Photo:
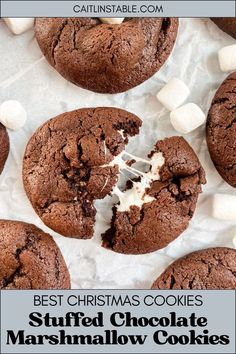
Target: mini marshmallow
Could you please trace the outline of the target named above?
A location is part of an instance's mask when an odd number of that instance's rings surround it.
[[[121,24],[124,20],[124,18],[100,18],[101,22],[105,23],[106,24]]]
[[[233,243],[234,248],[236,249],[236,235],[235,235],[232,241]]]
[[[5,18],[4,20],[11,32],[15,34],[21,34],[34,26],[34,18]]]
[[[189,103],[179,108],[178,108],[170,113],[170,119],[173,126],[175,130],[183,134],[186,134],[194,130],[200,126],[205,122],[206,118],[206,117],[202,110],[196,104],[192,103]]]
[[[183,104],[187,98],[189,96],[190,92],[189,88],[186,86],[184,82],[179,79],[175,78],[172,78],[159,92],[157,95],[157,99],[162,103],[164,107],[171,111],[175,110],[177,108]]]
[[[17,130],[23,127],[25,123],[27,118],[27,114],[25,110],[22,105],[18,101],[14,100],[10,100],[2,103],[0,107],[0,122],[7,128],[13,130]]]
[[[236,45],[232,45],[223,48],[218,52],[218,56],[219,60],[220,68],[223,72],[228,72],[236,70]]]
[[[214,217],[221,220],[236,221],[236,195],[216,194],[213,196],[212,207],[212,213],[213,217]]]

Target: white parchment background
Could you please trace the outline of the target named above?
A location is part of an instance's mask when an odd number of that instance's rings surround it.
[[[179,77],[189,86],[191,93],[189,100],[198,104],[207,113],[213,96],[217,88],[226,76],[219,69],[216,52],[223,46],[235,44],[235,40],[221,31],[208,19],[181,19],[179,32],[175,48],[169,60],[157,74],[142,85],[126,93],[114,95],[101,95],[81,89],[64,80],[43,58],[35,40],[33,30],[18,36],[11,35],[4,22],[0,20],[0,102],[9,99],[19,100],[28,112],[28,122],[22,130],[15,132],[9,132],[11,143],[11,151],[3,173],[0,178],[0,219],[14,219],[32,223],[52,234],[62,251],[70,271],[73,288],[149,288],[154,280],[165,268],[173,260],[192,251],[212,246],[233,246],[232,238],[236,233],[236,223],[218,221],[211,217],[211,195],[216,192],[235,194],[234,189],[226,184],[218,174],[213,166],[208,153],[205,140],[204,126],[185,137],[196,151],[207,174],[208,181],[198,202],[197,209],[188,229],[176,240],[164,249],[147,255],[133,256],[122,255],[103,249],[99,243],[99,232],[109,220],[107,209],[109,201],[99,202],[100,211],[97,217],[96,236],[91,240],[85,241],[65,238],[54,233],[43,224],[33,210],[25,194],[22,182],[22,160],[26,144],[33,132],[44,122],[60,113],[83,107],[110,106],[121,107],[138,115],[144,121],[140,135],[130,141],[127,151],[143,156],[150,151],[157,140],[167,136],[178,135],[171,126],[168,113],[158,102],[155,96],[159,89],[172,77]]]

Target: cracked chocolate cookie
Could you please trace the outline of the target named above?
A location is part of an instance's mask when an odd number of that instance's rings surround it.
[[[222,248],[211,248],[191,253],[184,257],[176,261],[165,270],[153,284],[152,289],[220,289],[236,289],[236,250],[228,248]]]
[[[220,29],[234,38],[236,38],[236,18],[211,18],[211,19]]]
[[[117,164],[112,162],[115,157],[121,153],[128,141],[128,136],[133,136],[138,133],[142,121],[134,115],[121,109],[111,108],[86,108],[62,114],[48,121],[36,131],[27,145],[23,165],[23,175],[24,187],[33,207],[44,223],[53,230],[65,236],[85,239],[92,238],[96,212],[94,205],[94,199],[102,199],[110,193],[117,182],[119,174],[119,168]]]
[[[0,122],[0,174],[2,173],[3,169],[9,153],[9,137],[6,129]]]
[[[186,141],[181,137],[171,137],[157,142],[154,151],[149,154],[150,169],[138,179],[128,183],[127,189],[123,192],[115,190],[115,192],[118,196],[120,201],[113,209],[113,215],[110,228],[103,236],[103,246],[116,252],[128,254],[142,254],[152,252],[162,248],[166,246],[183,232],[188,226],[189,222],[193,215],[201,188],[201,184],[205,184],[205,173],[195,153]]]
[[[4,220],[0,220],[0,289],[70,289],[70,278],[69,273],[62,255],[59,249],[51,236],[45,233],[33,225],[21,222]]]
[[[233,187],[236,187],[236,138],[235,140],[236,132],[236,71],[224,81],[216,93],[211,105],[208,116],[206,127],[206,136],[209,152],[212,160],[217,170],[224,180]]]
[[[93,18],[37,18],[35,26],[35,32],[38,43],[43,53],[50,64],[66,79],[83,88],[93,91],[103,93],[117,93],[126,91],[142,83],[156,73],[166,61],[172,50],[176,39],[178,28],[178,19],[174,18],[131,18],[127,19],[120,25],[115,24],[113,25],[101,23],[99,19]]]

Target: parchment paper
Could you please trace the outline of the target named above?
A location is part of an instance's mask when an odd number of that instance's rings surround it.
[[[60,113],[82,107],[110,106],[121,107],[138,115],[144,121],[140,135],[130,141],[126,150],[144,158],[158,139],[178,134],[171,126],[168,112],[158,102],[155,95],[164,84],[173,77],[181,78],[189,87],[192,92],[189,100],[198,104],[207,113],[214,94],[219,85],[227,75],[220,72],[217,56],[217,51],[222,47],[236,43],[233,39],[221,31],[208,19],[181,19],[178,37],[173,53],[162,69],[153,77],[142,85],[126,93],[114,95],[101,95],[81,89],[63,79],[44,59],[35,40],[33,30],[18,36],[12,35],[1,19],[0,24],[0,102],[9,99],[19,100],[28,111],[28,122],[22,130],[15,132],[9,132],[11,143],[10,155],[0,180],[0,218],[20,220],[33,223],[45,231],[53,235],[64,256],[70,271],[73,288],[149,288],[156,277],[175,259],[192,251],[213,246],[226,246],[233,247],[232,239],[236,232],[236,224],[231,222],[222,222],[211,217],[211,195],[217,192],[233,194],[235,190],[226,184],[218,174],[211,161],[206,147],[204,126],[185,136],[197,153],[206,171],[208,181],[198,202],[197,209],[188,229],[177,239],[164,249],[150,254],[135,256],[122,255],[103,249],[100,245],[100,232],[107,227],[111,213],[107,212],[110,202],[109,198],[96,204],[99,209],[97,219],[95,237],[91,240],[85,241],[66,238],[58,235],[45,226],[33,210],[25,194],[22,182],[22,159],[27,142],[35,130],[44,122]]]

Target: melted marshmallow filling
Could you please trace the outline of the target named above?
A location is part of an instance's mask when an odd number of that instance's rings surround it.
[[[119,199],[119,203],[117,206],[117,210],[121,212],[129,211],[131,206],[136,206],[140,208],[146,203],[152,202],[156,198],[149,196],[145,191],[150,188],[153,181],[159,180],[160,178],[159,172],[161,167],[164,165],[164,158],[162,152],[154,153],[150,160],[146,160],[135,156],[125,151],[123,151],[118,155],[107,165],[104,165],[101,167],[119,165],[119,172],[125,170],[136,176],[141,178],[139,182],[132,181],[133,185],[131,189],[127,189],[127,190],[123,192],[119,189],[117,185],[112,189],[112,194],[117,196]],[[133,167],[127,165],[127,161],[123,160],[123,156],[127,156],[133,158],[137,162],[141,162],[150,165],[150,169],[149,172],[143,172]]]

